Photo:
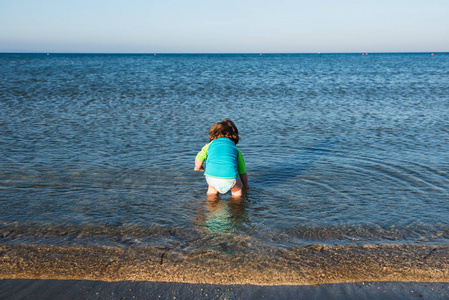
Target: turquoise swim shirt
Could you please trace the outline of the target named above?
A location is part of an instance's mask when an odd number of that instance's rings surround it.
[[[246,166],[242,155],[232,140],[228,138],[218,138],[210,143],[206,144],[195,158],[203,162],[206,161],[206,166],[205,175],[212,177],[226,179],[231,179],[238,178],[239,174],[243,174],[246,173]]]

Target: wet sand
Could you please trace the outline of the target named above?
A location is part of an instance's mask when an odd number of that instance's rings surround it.
[[[15,279],[2,279],[0,283],[0,299],[90,299],[449,299],[449,283],[385,282],[372,282],[354,283],[294,286],[268,286],[246,285],[223,285],[153,282],[133,282],[129,281],[121,282],[63,280],[37,280]]]
[[[151,247],[122,248],[114,247],[89,247],[25,246],[0,244],[0,279],[38,279],[114,281],[145,281],[207,284],[296,285],[310,285],[336,283],[369,282],[449,282],[449,246],[421,246],[417,245],[328,247],[317,245],[299,248],[282,250],[266,249],[262,252],[242,251],[233,252],[224,245],[222,250],[212,250],[208,251],[188,248],[174,249]]]

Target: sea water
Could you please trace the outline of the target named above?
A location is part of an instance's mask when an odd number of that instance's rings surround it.
[[[0,54],[0,245],[21,245],[131,248],[136,247],[157,247],[173,249],[182,245],[186,251],[229,251],[231,243],[233,253],[278,250],[304,247],[313,244],[329,246],[375,245],[449,245],[449,53],[351,54],[161,54],[154,55],[51,54]],[[246,161],[250,188],[240,201],[224,194],[213,202],[206,196],[207,186],[202,173],[193,171],[195,154],[208,142],[208,127],[225,118],[231,118],[238,127],[241,139],[238,146]]]

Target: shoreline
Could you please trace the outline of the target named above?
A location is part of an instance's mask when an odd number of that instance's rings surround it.
[[[192,284],[218,284],[222,285],[247,284],[263,286],[290,285],[313,285],[363,282],[449,282],[449,246],[423,246],[419,245],[326,247],[318,245],[312,245],[302,248],[279,250],[269,249],[262,253],[218,251],[195,249],[171,249],[152,247],[129,248],[107,247],[56,247],[7,245],[3,244],[0,248],[0,279],[85,280],[111,282],[123,281],[187,283]]]

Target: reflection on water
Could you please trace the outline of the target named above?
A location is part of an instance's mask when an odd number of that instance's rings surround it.
[[[250,222],[245,210],[247,200],[244,198],[235,198],[231,196],[228,200],[220,200],[220,196],[216,195],[208,196],[206,215],[200,218],[202,219],[201,225],[212,234],[220,235],[241,234],[250,226]]]

